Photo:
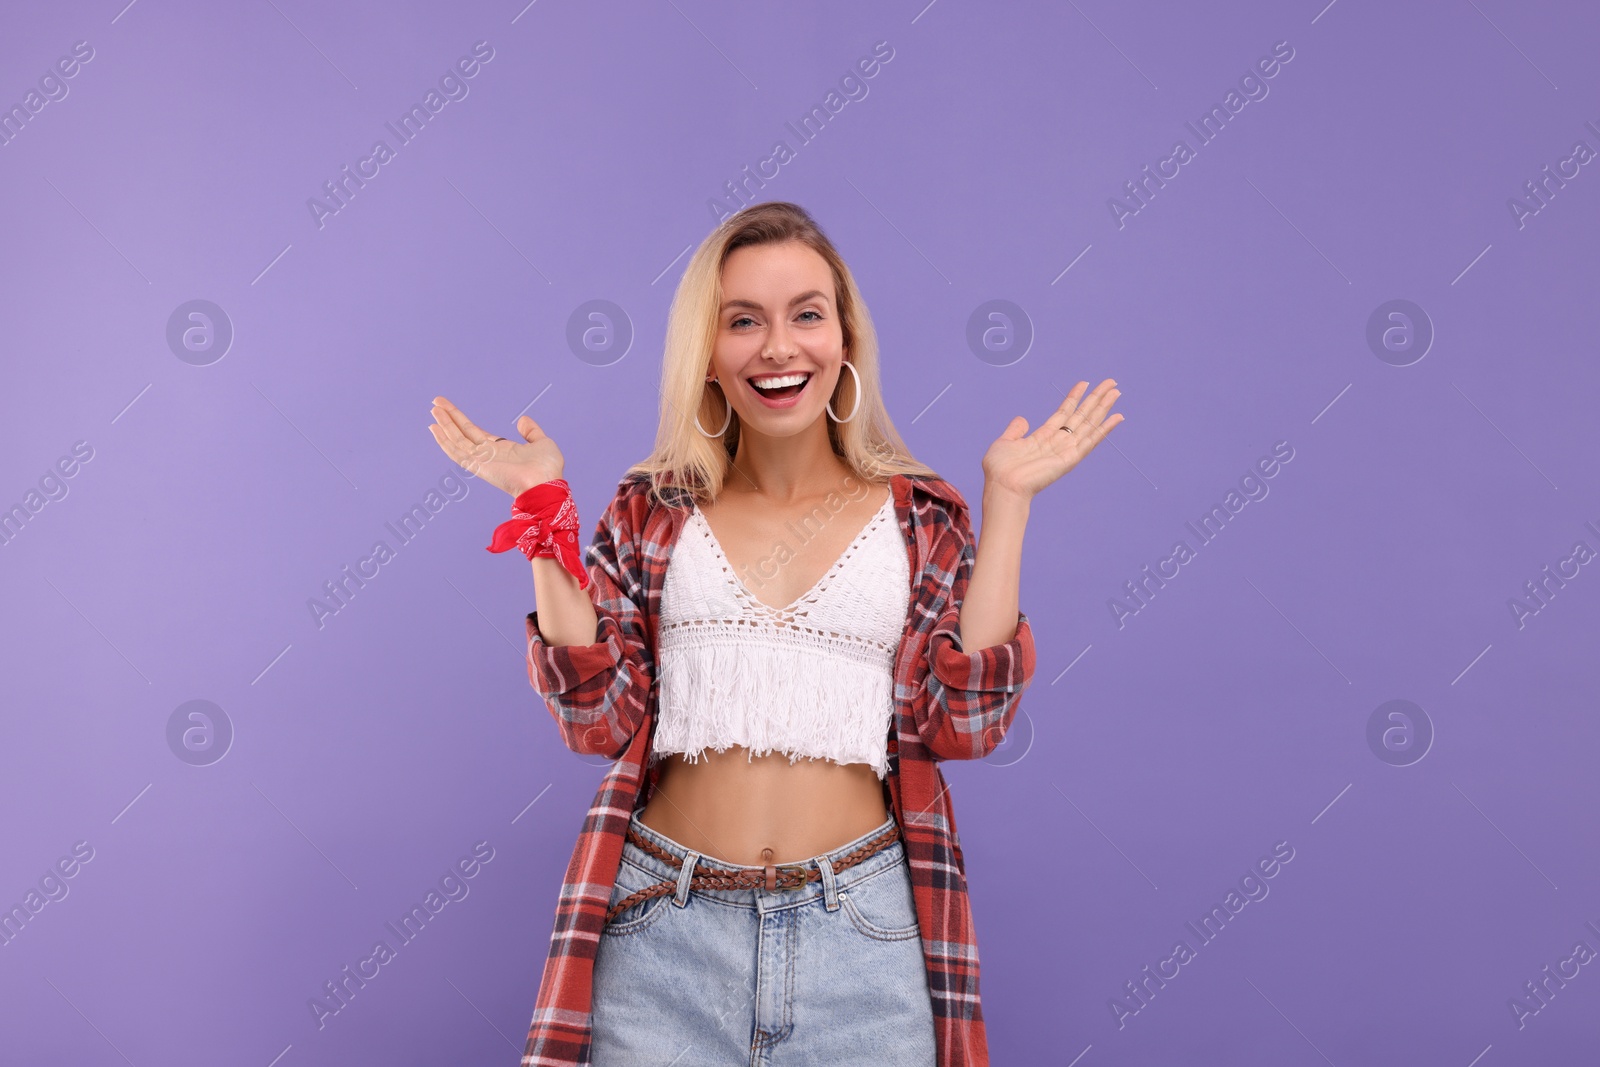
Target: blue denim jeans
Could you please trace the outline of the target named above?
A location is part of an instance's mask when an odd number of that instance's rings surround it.
[[[689,890],[687,881],[697,861],[701,872],[761,870],[706,858],[639,822],[636,811],[631,824],[637,833],[685,862],[676,868],[627,841],[610,902],[613,906],[632,892],[663,881],[676,881],[676,892],[650,898],[617,915],[601,935],[593,972],[592,1064],[598,1067],[717,1067],[724,1065],[934,1067],[935,1051],[932,1006],[907,861],[900,839],[844,871],[833,869],[845,855],[894,825],[893,815],[874,831],[804,863],[821,871],[821,879],[793,889]]]

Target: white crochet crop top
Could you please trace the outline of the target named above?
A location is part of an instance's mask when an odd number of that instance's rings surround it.
[[[910,607],[908,556],[891,494],[830,569],[811,589],[780,611],[758,600],[735,572],[697,505],[693,508],[672,551],[663,588],[658,629],[658,712],[650,762],[677,752],[696,763],[706,747],[722,753],[735,744],[749,748],[749,758],[777,751],[789,756],[791,765],[802,757],[870,765],[881,780],[887,773],[887,739],[894,711],[892,670]]]

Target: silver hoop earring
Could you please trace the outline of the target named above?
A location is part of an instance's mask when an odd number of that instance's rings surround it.
[[[731,424],[733,413],[731,403],[727,402],[725,397],[725,402],[727,405],[727,411],[724,423],[717,433],[713,434],[705,432],[698,418],[698,412],[694,417],[694,423],[698,431],[704,436],[711,438],[720,437],[724,434]]]
[[[852,420],[858,412],[862,392],[859,375],[850,360],[844,360],[842,365],[850,370],[855,380],[855,402],[850,416],[843,419],[838,418],[831,406],[831,401],[825,406],[829,416],[839,423],[846,423]]]

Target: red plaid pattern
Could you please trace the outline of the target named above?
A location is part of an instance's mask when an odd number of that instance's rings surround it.
[[[987,1067],[989,1059],[979,992],[979,963],[957,826],[939,760],[982,758],[1000,744],[1035,670],[1035,647],[1029,620],[1019,611],[1017,632],[1007,643],[968,652],[959,644],[959,610],[976,558],[968,506],[954,486],[939,478],[897,474],[892,477],[895,510],[906,545],[912,578],[911,605],[895,666],[895,722],[888,738],[889,772],[884,785],[908,857],[935,1020],[938,1067]],[[523,1067],[575,1067],[588,1064],[591,1046],[592,968],[630,817],[654,792],[661,764],[646,771],[654,730],[656,625],[669,557],[687,516],[688,494],[677,497],[683,506],[662,506],[651,501],[647,476],[625,478],[598,525],[587,556],[599,626],[593,645],[551,647],[540,638],[536,611],[526,616],[528,674],[572,751],[614,759],[583,822],[560,892],[552,937],[523,1059]]]

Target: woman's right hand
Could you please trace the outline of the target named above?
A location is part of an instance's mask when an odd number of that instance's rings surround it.
[[[534,420],[525,415],[518,418],[515,431],[523,438],[521,442],[486,434],[445,397],[434,397],[431,412],[436,422],[428,428],[447,456],[474,475],[515,497],[534,486],[563,477],[564,458],[552,438],[545,434]]]

